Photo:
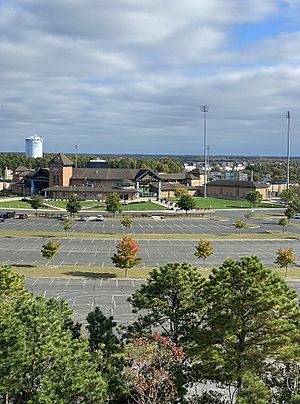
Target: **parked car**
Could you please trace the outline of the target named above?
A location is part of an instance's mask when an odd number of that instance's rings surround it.
[[[13,212],[5,212],[1,215],[3,215],[4,219],[6,219],[15,217],[15,214],[17,213]]]
[[[69,217],[69,215],[67,214],[62,214],[60,217],[60,219],[65,220],[63,219],[68,219]]]
[[[300,219],[300,214],[297,214],[293,217],[296,219]]]
[[[95,219],[97,221],[104,221],[104,219],[103,215],[99,214],[98,214]]]
[[[19,214],[18,218],[21,219],[27,219],[28,217],[29,216],[25,213],[20,213],[22,214]]]
[[[5,219],[1,216],[0,217],[0,223],[4,222]]]
[[[89,217],[90,216],[85,215],[81,215],[79,218],[79,221],[88,221]]]

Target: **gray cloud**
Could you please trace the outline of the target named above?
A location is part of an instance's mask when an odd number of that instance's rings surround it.
[[[156,0],[102,0],[53,0],[46,2],[39,0],[12,0],[0,3],[0,67],[1,103],[0,118],[1,150],[23,150],[25,137],[37,132],[44,137],[47,151],[71,151],[75,143],[79,143],[81,152],[106,153],[202,153],[202,117],[198,106],[203,103],[210,104],[209,121],[209,141],[212,153],[275,154],[285,153],[285,109],[293,110],[292,134],[297,132],[299,125],[296,109],[299,103],[300,68],[299,63],[299,32],[279,32],[276,36],[257,38],[255,43],[235,49],[233,28],[242,24],[262,24],[280,16],[283,2],[274,0],[200,0]],[[296,19],[292,12],[298,2],[290,0],[285,5],[286,18]],[[293,142],[293,153],[297,156],[300,144],[295,135]]]

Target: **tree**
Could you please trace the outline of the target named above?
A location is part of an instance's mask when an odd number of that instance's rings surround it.
[[[179,209],[185,210],[187,216],[189,210],[191,210],[195,208],[196,206],[196,202],[192,196],[188,195],[182,195],[178,201],[176,205],[177,205]]]
[[[284,234],[285,233],[287,225],[288,225],[288,222],[286,218],[280,218],[278,222],[278,225],[282,226],[282,230]]]
[[[239,230],[239,234],[241,235],[241,230],[247,226],[247,225],[244,221],[240,220],[236,220],[233,224],[234,227]]]
[[[142,335],[152,327],[163,329],[163,335],[171,337],[172,341],[181,346],[187,341],[187,336],[188,328],[193,326],[198,320],[198,315],[203,307],[203,301],[202,296],[204,279],[198,269],[193,267],[187,263],[169,263],[165,265],[154,269],[150,272],[146,283],[141,286],[129,299],[135,312],[143,311],[135,323],[129,328],[129,332],[133,333],[137,330]],[[184,344],[184,349],[187,349]]]
[[[70,230],[71,230],[73,226],[71,220],[69,218],[65,218],[62,222],[63,228],[66,233],[66,237],[68,237],[68,234]]]
[[[73,339],[71,333],[65,327],[65,322],[61,312],[62,306],[52,299],[48,301],[41,297],[29,299],[20,299],[13,314],[0,319],[0,396],[8,402],[17,403],[59,403],[63,404],[88,402],[99,403],[105,402],[106,390],[106,384],[98,368],[97,360],[89,353],[87,340],[79,339]]]
[[[297,193],[294,187],[290,187],[287,189],[283,190],[280,194],[280,199],[288,205],[292,203],[297,197]]]
[[[271,270],[264,267],[257,257],[251,257],[244,257],[239,260],[227,259],[219,269],[214,268],[208,280],[204,285],[203,296],[207,308],[200,327],[191,336],[195,344],[194,355],[199,364],[203,379],[214,381],[223,385],[232,386],[239,392],[246,383],[246,375],[251,374],[261,378],[272,360],[280,356],[288,355],[289,351],[296,347],[295,337],[299,335],[297,321],[299,321],[299,312],[296,292]]]
[[[188,190],[185,188],[177,188],[174,192],[174,196],[179,199],[180,198],[182,197],[180,196],[188,195]]]
[[[54,257],[59,250],[60,248],[60,243],[56,241],[48,241],[46,244],[42,245],[41,253],[43,257],[47,259],[52,261],[52,265]]]
[[[40,196],[36,195],[34,196],[32,196],[28,201],[32,208],[33,209],[35,209],[35,215],[37,215],[37,209],[44,206],[43,200]]]
[[[133,219],[126,216],[120,220],[122,227],[124,227],[127,231],[127,229],[132,227],[133,223]]]
[[[296,212],[294,207],[293,205],[289,205],[285,211],[285,213],[284,213],[289,222],[290,222],[290,220],[294,217],[295,217]]]
[[[259,191],[252,191],[248,193],[245,198],[250,204],[250,206],[257,206],[262,200],[262,196]]]
[[[89,333],[89,340],[90,350],[93,351],[100,349],[107,355],[114,353],[119,342],[118,339],[114,333],[114,329],[116,324],[113,320],[113,316],[106,317],[101,311],[99,307],[96,307],[93,312],[90,312],[87,317],[87,329]]]
[[[127,277],[128,269],[132,268],[142,261],[142,258],[137,256],[138,250],[139,252],[139,247],[135,240],[126,235],[120,242],[117,246],[117,253],[114,254],[112,258],[111,258],[116,267],[123,268],[125,271],[125,277]]]
[[[174,403],[177,397],[176,378],[176,371],[182,363],[185,357],[184,352],[172,342],[170,338],[161,336],[155,333],[151,338],[139,338],[134,340],[125,347],[125,354],[127,358],[128,365],[123,374],[125,378],[129,381],[133,388],[132,395],[132,402],[144,404]]]
[[[81,209],[81,205],[78,196],[74,195],[71,195],[67,202],[66,209],[70,214],[73,218],[74,217],[76,212],[77,214]]]
[[[288,265],[291,265],[296,263],[296,257],[293,251],[293,248],[281,248],[276,252],[277,256],[274,262],[276,264],[281,268],[285,268],[285,276],[286,278],[287,274]]]
[[[194,255],[199,258],[201,258],[203,259],[204,267],[205,269],[206,259],[213,254],[213,246],[211,242],[209,241],[204,240],[200,240],[199,244],[196,247],[196,251]]]
[[[122,209],[121,201],[118,194],[116,193],[112,193],[112,194],[107,196],[105,200],[106,207],[106,211],[112,213],[113,215],[114,216],[116,212],[120,212],[119,213],[123,210]]]

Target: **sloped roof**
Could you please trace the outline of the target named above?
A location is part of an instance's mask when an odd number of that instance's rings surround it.
[[[24,166],[21,165],[17,167],[14,171],[15,173],[17,172],[21,172],[30,171],[30,169]]]
[[[231,187],[248,188],[259,189],[268,188],[268,184],[260,183],[252,181],[232,180],[215,180],[217,181],[212,181],[207,183],[207,186],[216,186]]]
[[[75,179],[98,180],[96,179],[103,180],[134,180],[136,176],[140,170],[138,169],[131,169],[109,168],[74,168],[73,173],[71,179]]]
[[[75,194],[78,192],[83,192],[87,194],[92,193],[100,193],[113,192],[125,194],[132,193],[136,193],[136,189],[127,189],[107,187],[90,187],[76,186],[78,187],[72,186],[50,186],[52,187],[45,188],[44,191],[48,191],[71,192]]]
[[[72,166],[73,164],[72,160],[69,158],[63,153],[59,153],[51,160],[50,160],[49,164],[50,168],[52,166],[56,167],[67,166]]]

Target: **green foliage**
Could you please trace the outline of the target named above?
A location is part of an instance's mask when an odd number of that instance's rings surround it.
[[[89,340],[90,350],[93,351],[100,349],[107,355],[111,355],[113,353],[117,351],[118,339],[114,333],[114,329],[116,324],[113,320],[113,316],[106,317],[97,306],[92,313],[91,311],[87,317],[87,329],[89,333]]]
[[[37,213],[38,208],[40,208],[44,206],[43,200],[44,199],[37,195],[33,196],[28,200],[28,201],[32,208],[36,210],[36,215]]]
[[[250,204],[252,206],[257,206],[262,200],[262,196],[259,191],[252,191],[248,193],[245,198]]]
[[[134,325],[129,328],[129,333],[139,329],[140,334],[147,333],[150,327],[158,327],[162,329],[164,335],[170,336],[175,343],[184,344],[190,327],[197,323],[198,314],[203,308],[203,302],[202,295],[204,279],[198,269],[193,267],[187,263],[169,263],[158,268],[154,268],[150,273],[146,283],[141,286],[133,295],[130,299],[135,312],[142,310],[147,310],[146,314],[142,314]]]
[[[68,200],[66,207],[66,209],[70,214],[70,215],[74,217],[76,212],[77,214],[81,209],[81,205],[78,196],[74,195],[72,195]]]
[[[240,220],[236,220],[233,224],[234,227],[239,230],[239,234],[241,234],[241,230],[247,226],[247,225],[244,221]]]
[[[295,218],[296,210],[295,212],[295,207],[293,205],[289,205],[285,211],[285,214],[286,218],[290,221],[294,216]]]
[[[186,211],[186,215],[189,210],[195,209],[196,205],[196,202],[192,196],[188,195],[182,195],[176,204],[178,208]]]
[[[139,252],[139,247],[135,240],[134,240],[128,236],[124,236],[117,246],[117,252],[111,258],[116,267],[123,268],[125,271],[125,276],[127,276],[128,269],[132,268],[142,261],[142,258],[137,256],[138,250]]]
[[[127,229],[132,227],[133,223],[133,219],[129,217],[126,216],[120,220],[122,226]]]
[[[285,268],[285,276],[286,278],[287,274],[288,265],[291,265],[296,263],[296,257],[294,253],[293,248],[281,248],[277,251],[276,252],[277,256],[274,262],[276,264],[281,268]]]
[[[251,403],[260,404],[269,404],[272,400],[272,390],[265,385],[255,374],[246,373],[244,377],[243,384],[242,388],[238,391],[236,403],[239,404],[247,404]]]
[[[68,236],[68,234],[70,230],[71,230],[73,226],[71,220],[69,218],[65,218],[62,222],[62,224],[63,228],[66,233],[67,238]]]
[[[296,292],[289,287],[284,281],[270,270],[265,268],[257,257],[244,257],[237,261],[228,258],[219,269],[213,269],[208,281],[204,284],[203,298],[207,307],[201,326],[192,335],[195,345],[194,354],[198,361],[201,373],[204,378],[240,389],[244,384],[246,375],[250,373],[260,378],[265,372],[271,359],[287,354],[292,347],[299,330],[296,323],[299,319],[299,312]]]
[[[60,244],[59,242],[50,240],[46,244],[42,245],[41,253],[44,258],[49,259],[53,261],[53,259],[55,255],[59,250],[60,248]]]
[[[41,297],[33,297],[24,290],[22,278],[12,272],[7,266],[1,269],[1,288],[8,286],[5,293],[2,289],[1,293],[14,298],[14,310],[0,317],[0,399],[13,403],[79,403],[84,402],[103,403],[106,395],[106,384],[101,374],[98,370],[98,361],[90,354],[87,341],[80,338],[74,338],[72,331],[74,324],[71,316],[72,312],[68,307],[67,303],[53,299],[47,300]],[[0,313],[7,301],[0,299]]]
[[[106,210],[106,211],[112,213],[114,216],[116,212],[120,212],[122,211],[122,207],[120,198],[118,194],[116,193],[112,193],[112,194],[107,196],[105,200]]]
[[[188,195],[188,190],[185,188],[177,188],[174,192],[174,196],[177,198],[179,198],[184,195]]]
[[[282,226],[283,232],[284,234],[286,229],[286,228],[288,224],[288,222],[286,218],[281,218],[280,220],[279,218],[278,225]]]
[[[200,240],[199,244],[196,247],[196,251],[194,255],[199,258],[202,258],[204,263],[204,267],[205,267],[206,259],[213,254],[213,247],[212,242],[204,240]]]

